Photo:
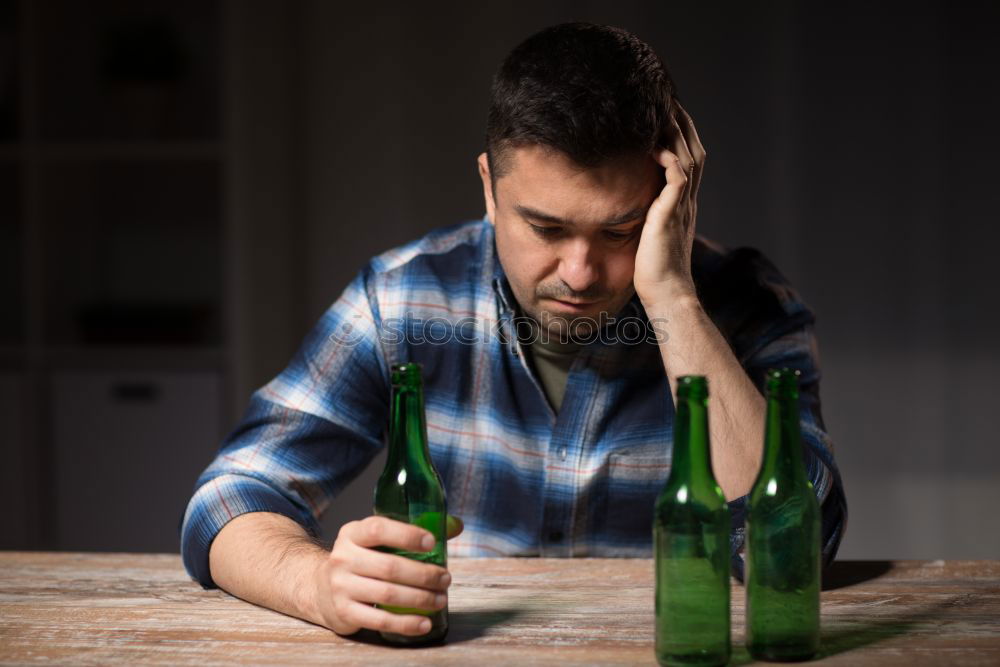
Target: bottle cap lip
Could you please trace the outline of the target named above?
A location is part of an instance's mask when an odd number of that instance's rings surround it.
[[[421,382],[423,365],[416,362],[404,362],[391,365],[391,380],[393,385],[412,384]]]
[[[766,373],[766,386],[768,393],[777,395],[792,396],[798,396],[798,389],[801,373],[798,369],[784,367],[779,369],[775,368],[768,369]]]
[[[696,398],[703,398],[709,396],[707,376],[699,375],[682,375],[677,378],[677,390],[678,396],[682,396]]]

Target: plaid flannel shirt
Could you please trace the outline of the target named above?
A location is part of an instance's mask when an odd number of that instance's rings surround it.
[[[228,521],[244,512],[267,511],[286,515],[317,535],[319,517],[340,492],[378,453],[387,436],[390,365],[406,361],[423,363],[427,429],[431,455],[446,487],[449,512],[464,519],[465,531],[448,544],[452,556],[651,557],[653,506],[670,470],[674,403],[656,342],[635,334],[639,324],[651,325],[636,297],[618,317],[633,324],[623,335],[585,345],[571,367],[562,408],[555,414],[526,358],[516,330],[517,306],[496,254],[492,225],[484,219],[440,230],[372,259],[316,324],[286,369],[252,396],[247,413],[198,480],[181,524],[181,548],[187,572],[204,586],[213,586],[208,564],[210,543]],[[832,561],[846,524],[846,501],[820,411],[818,362],[811,313],[773,265],[753,248],[726,250],[698,236],[691,268],[702,304],[759,390],[767,368],[787,366],[801,370],[801,419],[806,467],[822,506],[824,561]],[[733,572],[741,577],[745,498],[731,500]]]

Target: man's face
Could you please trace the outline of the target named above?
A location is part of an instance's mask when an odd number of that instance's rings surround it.
[[[496,182],[496,198],[492,192],[487,158],[485,152],[478,158],[489,220],[494,226],[499,259],[522,310],[554,334],[573,330],[584,321],[600,321],[602,312],[614,317],[633,296],[634,261],[646,212],[662,187],[662,171],[650,156],[624,159],[596,168],[582,169],[561,153],[538,145],[511,149],[511,168]]]

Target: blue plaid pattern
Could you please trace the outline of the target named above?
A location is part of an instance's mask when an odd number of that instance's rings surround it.
[[[317,535],[319,516],[384,445],[388,420],[389,367],[409,360],[423,364],[428,435],[431,454],[445,484],[450,512],[465,520],[465,532],[448,544],[452,556],[651,557],[653,505],[670,469],[674,407],[657,344],[633,337],[585,345],[571,368],[562,409],[554,414],[525,356],[515,329],[516,303],[496,256],[492,226],[484,219],[434,231],[420,240],[373,258],[322,317],[285,370],[253,395],[247,414],[197,481],[181,525],[182,555],[189,574],[206,587],[213,586],[208,564],[208,549],[219,530],[235,516],[256,510],[285,514]],[[823,508],[824,557],[832,561],[846,524],[846,501],[820,411],[818,365],[812,314],[770,262],[753,249],[726,250],[698,236],[691,266],[702,303],[759,389],[768,368],[786,366],[801,370],[801,419],[808,472]],[[733,500],[733,567],[741,577],[744,498]],[[637,297],[623,314],[648,324]]]

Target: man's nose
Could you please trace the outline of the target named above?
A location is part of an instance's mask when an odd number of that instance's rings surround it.
[[[559,268],[559,277],[566,285],[576,292],[584,292],[599,280],[599,268],[595,256],[595,250],[590,243],[583,239],[574,239],[569,241],[564,245]]]

